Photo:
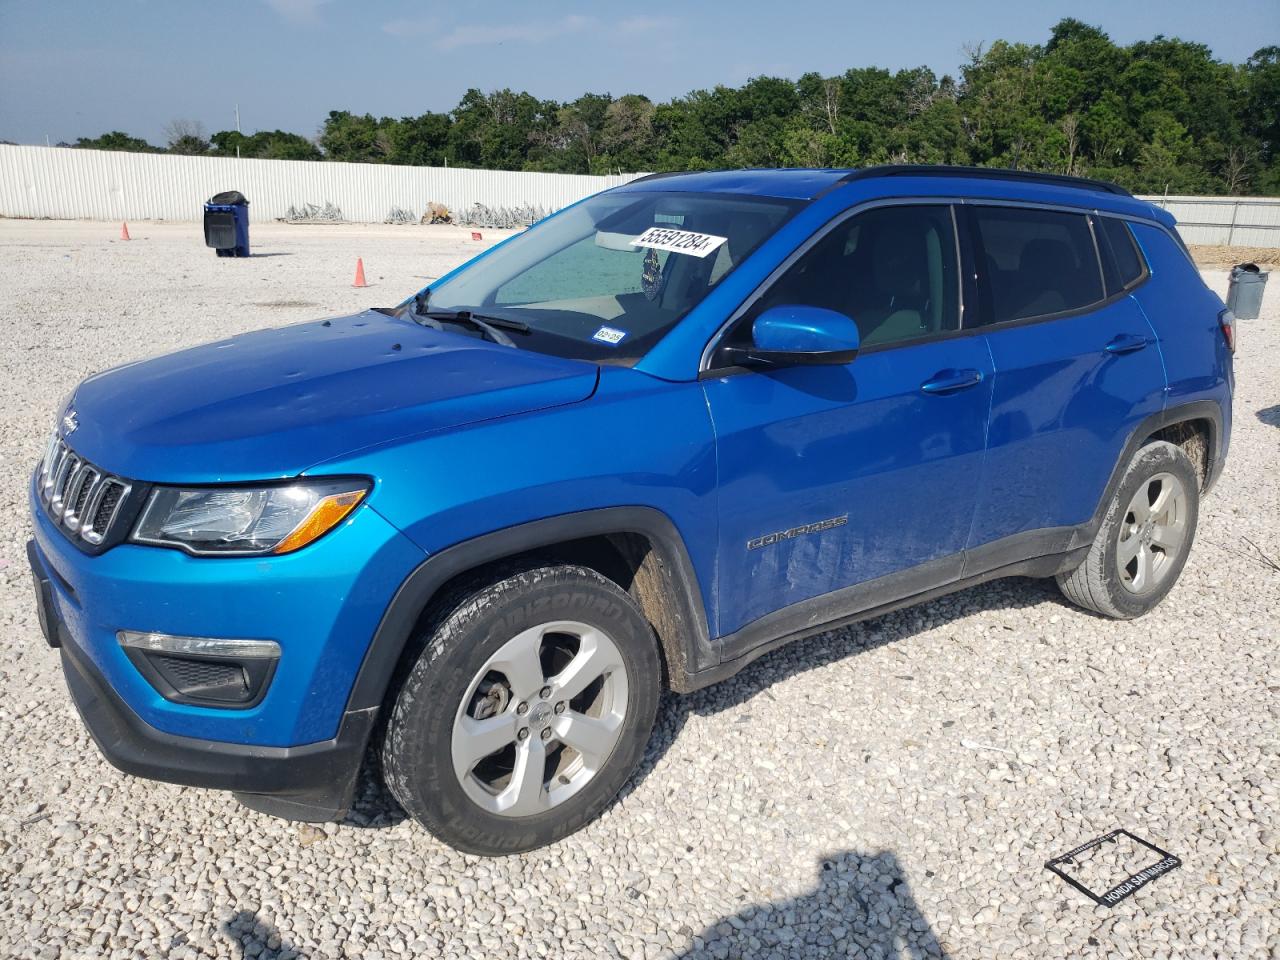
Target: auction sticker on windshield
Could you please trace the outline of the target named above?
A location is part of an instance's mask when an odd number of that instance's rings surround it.
[[[702,258],[713,252],[726,241],[726,237],[655,226],[650,228],[630,243],[636,246],[685,254]]]

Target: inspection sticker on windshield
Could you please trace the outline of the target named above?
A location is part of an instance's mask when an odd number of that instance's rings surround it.
[[[631,241],[631,245],[685,254],[702,258],[713,252],[728,239],[725,237],[655,226],[648,229],[638,237]]]
[[[592,339],[612,346],[616,346],[626,337],[627,333],[621,330],[607,326],[602,326],[593,334]]]

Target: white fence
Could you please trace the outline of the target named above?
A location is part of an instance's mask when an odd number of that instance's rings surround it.
[[[0,216],[13,217],[119,220],[199,220],[208,197],[226,190],[240,190],[249,200],[250,221],[266,221],[284,217],[289,207],[330,203],[340,208],[345,219],[360,222],[382,222],[394,206],[422,215],[428,202],[439,202],[460,213],[478,202],[493,208],[535,206],[550,212],[637,175],[595,176],[332,162],[193,157],[49,147],[0,145]]]
[[[1263,247],[1280,247],[1280,198],[1240,197],[1149,196],[1141,198],[1167,209],[1178,221],[1178,230],[1187,244],[1228,245]]]
[[[235,189],[249,197],[251,221],[264,221],[284,217],[290,206],[332,203],[352,222],[382,222],[394,206],[421,214],[432,200],[461,213],[477,202],[492,207],[538,206],[549,212],[637,175],[592,176],[330,162],[191,157],[48,147],[0,145],[0,215],[11,217],[122,220],[199,220],[204,201],[217,192]],[[1280,247],[1280,198],[1143,197],[1167,208],[1178,220],[1187,243]]]

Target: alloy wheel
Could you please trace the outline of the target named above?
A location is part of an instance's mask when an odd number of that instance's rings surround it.
[[[1150,591],[1163,581],[1173,567],[1187,540],[1188,497],[1182,482],[1170,473],[1162,472],[1149,477],[1134,494],[1126,510],[1116,547],[1116,559],[1122,585],[1131,593],[1140,594]]]
[[[628,706],[627,672],[616,643],[600,629],[575,621],[553,621],[523,631],[503,644],[475,674],[457,710],[450,747],[455,774],[470,799],[491,813],[512,818],[540,814],[568,800],[590,782],[607,761],[619,739]]]

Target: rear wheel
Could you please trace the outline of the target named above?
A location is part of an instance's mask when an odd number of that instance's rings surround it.
[[[1187,559],[1198,521],[1199,486],[1196,470],[1182,448],[1161,440],[1142,447],[1134,456],[1119,485],[1087,557],[1078,568],[1057,578],[1061,589],[1070,601],[1111,618],[1128,619],[1140,616],[1158,604],[1174,585]]]
[[[654,632],[626,592],[594,571],[573,565],[525,569],[463,594],[441,612],[394,705],[383,746],[384,771],[388,787],[407,811],[440,839],[467,852],[491,855],[526,851],[560,839],[594,819],[614,797],[641,758],[654,721],[660,689],[660,666]]]

